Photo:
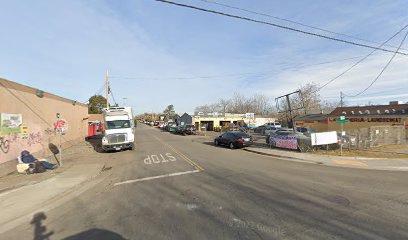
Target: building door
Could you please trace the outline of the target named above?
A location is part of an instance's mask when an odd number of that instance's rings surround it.
[[[214,122],[212,121],[201,121],[201,127],[206,126],[206,130],[209,131],[213,131],[214,126]]]

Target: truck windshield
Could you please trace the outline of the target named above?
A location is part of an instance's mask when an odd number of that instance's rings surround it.
[[[130,120],[116,120],[112,121],[107,121],[106,124],[106,128],[109,129],[114,129],[129,128],[131,127],[130,122]]]

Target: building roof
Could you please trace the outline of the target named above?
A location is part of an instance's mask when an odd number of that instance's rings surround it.
[[[314,121],[323,120],[327,120],[328,116],[328,114],[306,114],[308,115],[298,116],[300,117],[295,117],[294,120],[299,121]]]
[[[339,107],[332,111],[329,115],[331,117],[345,116],[352,117],[376,116],[384,116],[403,115],[408,116],[408,104],[396,104],[394,105],[379,105],[363,106],[343,107]]]
[[[88,105],[78,102],[79,101],[69,99],[59,96],[43,91],[39,89],[28,86],[2,78],[0,78],[0,86],[5,87],[3,88],[13,89],[19,91],[30,93],[36,95],[38,91],[39,93],[40,91],[43,95],[42,97],[46,98],[57,99],[56,100],[65,102],[70,103],[74,105],[78,105],[82,106],[87,107]]]

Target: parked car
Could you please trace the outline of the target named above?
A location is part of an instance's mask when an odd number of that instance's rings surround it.
[[[176,133],[178,129],[178,125],[177,127],[176,123],[170,123],[172,124],[169,123],[168,127],[168,131],[171,132],[172,132]]]
[[[176,132],[176,133],[184,135],[191,135],[196,134],[196,127],[194,125],[188,124],[186,125],[181,125],[177,127]]]
[[[247,134],[243,132],[225,132],[225,133],[214,139],[214,143],[216,146],[221,145],[227,146],[232,149],[245,147],[251,145],[253,142],[252,137]]]
[[[264,134],[264,132],[266,128],[266,126],[264,125],[263,125],[256,127],[254,130],[255,134],[256,133]]]
[[[310,137],[311,132],[312,133],[315,133],[316,131],[315,129],[307,127],[296,127],[296,131],[304,134],[305,135]]]
[[[281,123],[277,122],[268,122],[270,123],[266,123],[265,126],[268,127],[268,126],[271,127],[282,128],[282,127]]]
[[[196,134],[196,129],[195,125],[187,124],[188,125],[184,125],[183,129],[185,134],[191,135]]]
[[[264,131],[264,135],[270,135],[270,134],[275,132],[281,129],[280,127],[268,126],[267,125]]]

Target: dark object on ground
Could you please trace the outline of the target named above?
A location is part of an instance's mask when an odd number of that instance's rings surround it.
[[[54,164],[44,161],[40,161],[37,159],[31,154],[26,150],[25,150],[21,152],[21,161],[24,163],[30,164],[30,166],[28,170],[29,173],[39,173],[44,172],[48,169],[52,169],[56,168],[56,164]]]
[[[46,171],[46,167],[40,162],[36,161],[38,162],[30,163],[29,166],[28,173],[33,174],[38,173],[42,173]]]
[[[25,150],[21,152],[21,161],[24,163],[33,163],[37,160],[31,153],[26,150]]]

